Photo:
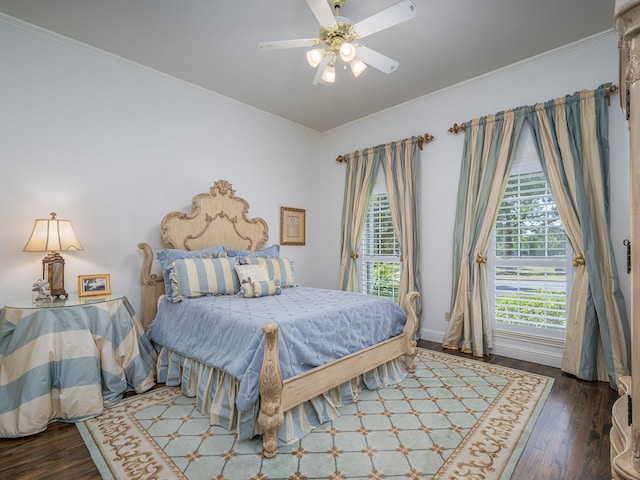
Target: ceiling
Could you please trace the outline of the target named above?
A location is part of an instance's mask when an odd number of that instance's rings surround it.
[[[320,132],[326,131],[349,122],[598,33],[611,30],[613,25],[614,0],[414,0],[417,13],[415,18],[362,39],[362,44],[398,61],[400,66],[388,75],[369,67],[358,79],[337,65],[335,84],[311,85],[316,71],[306,63],[305,53],[310,48],[258,51],[257,42],[316,37],[319,31],[318,23],[305,0],[0,0],[0,12],[4,14],[186,81]],[[348,0],[340,13],[355,23],[394,4],[400,0]]]

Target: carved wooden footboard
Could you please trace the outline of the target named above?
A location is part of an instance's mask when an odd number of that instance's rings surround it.
[[[319,395],[387,362],[404,355],[405,366],[409,372],[415,372],[416,338],[418,323],[414,303],[419,293],[411,292],[405,296],[402,306],[407,316],[407,321],[401,334],[385,341],[349,355],[296,376],[283,380],[280,370],[278,356],[278,326],[274,323],[269,323],[263,326],[265,337],[265,344],[263,362],[259,384],[260,398],[260,407],[258,423],[262,432],[263,454],[267,459],[277,454],[277,433],[283,422],[285,412],[298,405]]]

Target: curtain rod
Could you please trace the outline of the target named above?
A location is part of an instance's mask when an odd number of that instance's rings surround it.
[[[423,148],[424,144],[428,143],[433,140],[434,140],[435,136],[428,134],[430,133],[425,133],[425,134],[416,138],[419,148],[421,151]],[[346,162],[346,156],[342,155],[339,155],[336,159],[337,162],[340,163]]]
[[[462,131],[465,131],[466,129],[465,123],[461,124],[454,123],[453,126],[448,129],[448,132],[451,133],[456,134]],[[617,85],[612,85],[605,88],[607,100],[610,107],[610,98],[612,94],[617,93],[618,89]]]

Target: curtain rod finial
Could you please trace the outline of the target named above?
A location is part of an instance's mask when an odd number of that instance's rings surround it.
[[[420,150],[422,150],[425,143],[429,143],[431,141],[435,138],[434,136],[427,133],[426,133],[422,136],[417,137],[418,147],[419,145]]]
[[[616,84],[609,86],[605,88],[608,104],[610,107],[610,96],[618,91],[618,88]]]
[[[458,133],[466,130],[466,126],[464,124],[458,125],[457,123],[453,123],[455,124],[447,130],[449,131],[447,132],[456,134]]]
[[[346,158],[342,155],[339,155],[336,159],[337,162],[340,163],[346,162]]]

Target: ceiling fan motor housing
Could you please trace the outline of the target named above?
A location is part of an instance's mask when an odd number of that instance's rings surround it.
[[[353,33],[351,24],[348,23],[348,19],[341,18],[337,19],[337,24],[334,28],[323,27],[320,29],[319,36],[321,43],[326,44],[330,49],[336,53],[338,53],[342,44],[346,42],[350,43],[356,39],[355,35]]]

